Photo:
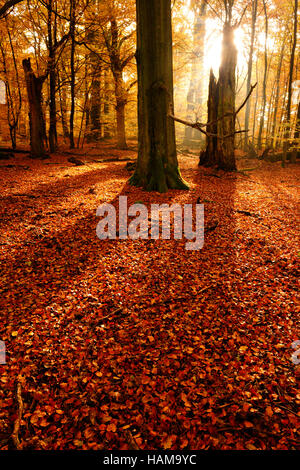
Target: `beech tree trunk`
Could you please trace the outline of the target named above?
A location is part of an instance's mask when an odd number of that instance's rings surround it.
[[[98,67],[97,76],[93,80],[91,88],[91,94],[90,117],[90,127],[89,131],[88,140],[91,141],[91,140],[96,141],[101,138],[101,94],[100,96],[101,90],[101,84],[100,80],[101,74],[101,68]]]
[[[219,168],[226,170],[236,170],[235,151],[235,138],[234,134],[235,130],[235,107],[236,85],[236,75],[237,51],[234,42],[234,27],[227,23],[225,23],[223,30],[222,60],[219,72],[219,79],[218,83],[219,89],[218,114],[218,118],[230,114],[218,122],[218,134],[219,138],[217,144],[218,164]],[[222,137],[232,134],[231,137],[224,138]]]
[[[288,93],[286,113],[285,127],[284,138],[283,151],[282,166],[285,166],[285,161],[286,163],[288,149],[290,144],[289,139],[291,131],[291,115],[292,93],[292,87],[294,67],[296,47],[297,41],[298,9],[298,0],[294,0],[294,18],[292,46],[290,62],[289,78],[288,85]]]
[[[114,76],[115,86],[116,108],[117,133],[117,148],[122,149],[127,149],[126,137],[125,118],[125,107],[127,103],[127,96],[123,79],[123,72],[115,70],[113,76]]]
[[[76,13],[76,0],[70,0],[70,32],[71,40],[70,63],[70,85],[71,99],[70,122],[70,130],[69,134],[70,144],[70,149],[75,148],[74,135],[74,130],[75,108],[75,87],[76,83],[75,60],[75,46],[76,48],[75,39]]]
[[[49,147],[50,153],[54,153],[57,148],[57,136],[56,113],[56,85],[57,81],[56,72],[55,61],[56,57],[57,35],[57,19],[56,15],[52,16],[53,10],[53,0],[48,0],[48,6],[47,4],[48,14],[47,26],[48,32],[48,41],[47,43],[49,58],[48,58],[50,66],[49,77],[49,134]],[[57,6],[55,4],[55,9]]]
[[[272,133],[272,148],[274,149],[276,148],[277,140],[278,127],[277,120],[278,109],[279,105],[280,93],[280,81],[283,59],[284,55],[285,43],[285,37],[287,36],[284,36],[284,40],[281,48],[279,61],[276,74],[276,87],[274,105],[273,119],[272,128],[271,135]]]
[[[63,131],[63,135],[65,140],[69,139],[69,130],[67,120],[67,95],[65,86],[62,85],[61,80],[59,73],[57,75],[58,83],[59,95],[59,99],[61,118],[61,122]]]
[[[217,81],[215,77],[212,68],[210,74],[209,84],[208,107],[208,123],[212,122],[213,124],[207,126],[206,130],[208,134],[217,134],[218,130],[217,120],[218,116],[219,87]],[[207,166],[210,167],[217,166],[217,137],[207,135],[206,142],[206,150],[202,152],[201,151],[199,165]]]
[[[172,43],[171,6],[171,0],[137,0],[137,51],[136,55],[138,68],[138,98],[139,150],[136,170],[131,179],[131,184],[155,191],[166,192],[169,188],[176,189],[189,189],[179,173],[175,139],[175,128],[174,121],[168,116],[171,107],[173,111]]]
[[[196,1],[193,6],[195,17],[193,39],[192,66],[190,84],[187,99],[187,121],[199,121],[198,111],[203,103],[203,70],[204,50],[205,30],[206,10],[207,6],[206,2],[202,0],[201,4],[199,7]],[[185,128],[184,145],[190,146],[194,140],[201,140],[201,134],[196,130],[188,126]]]
[[[257,14],[258,4],[258,0],[252,0],[252,10],[251,33],[251,37],[249,57],[248,63],[247,82],[247,87],[246,96],[249,92],[251,87],[251,82],[253,65],[253,61],[254,45],[256,28]],[[246,130],[245,134],[244,147],[246,151],[248,150],[249,140],[249,131],[248,133],[250,118],[250,114],[251,100],[249,99],[246,104],[245,119],[245,130]]]
[[[236,82],[235,78],[237,58],[237,51],[234,42],[234,26],[231,26],[229,22],[225,22],[223,30],[222,57],[221,65],[219,71],[219,79],[217,83],[211,71],[210,78],[208,108],[208,122],[215,121],[207,129],[206,151],[200,155],[199,165],[214,166],[227,171],[232,171],[236,170],[235,152],[235,123],[236,119],[235,112],[235,108]],[[214,134],[213,137],[208,134]]]
[[[101,81],[102,69],[100,60],[97,54],[90,52],[87,58],[86,67],[91,76],[90,97],[90,105],[89,110],[87,113],[87,122],[88,126],[87,133],[87,142],[97,141],[102,137],[101,120]],[[87,32],[87,40],[95,49],[99,43],[99,34],[96,30],[97,25],[94,21]],[[98,3],[96,7],[98,12]]]
[[[108,70],[104,70],[104,81],[103,106],[104,124],[103,135],[104,139],[106,138],[110,138],[111,136],[111,127],[109,123],[110,105],[109,98],[110,90],[109,86],[110,86],[108,74]]]
[[[266,90],[267,86],[268,64],[268,50],[267,46],[268,32],[268,18],[266,1],[264,0],[263,1],[264,12],[265,18],[265,40],[264,63],[264,67],[263,90],[263,99],[261,113],[259,128],[258,139],[258,149],[261,149],[262,145],[262,137],[265,119],[265,113],[267,101],[267,92]]]
[[[32,69],[30,59],[23,59],[23,67],[25,75],[29,107],[30,136],[31,158],[43,158],[46,154],[46,138],[45,123],[42,106],[42,87],[46,77],[44,76],[40,77],[36,77]]]

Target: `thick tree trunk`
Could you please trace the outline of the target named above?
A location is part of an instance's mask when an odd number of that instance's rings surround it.
[[[42,107],[42,88],[45,78],[46,77],[36,77],[31,67],[30,59],[23,59],[23,67],[25,75],[29,106],[30,137],[31,155],[34,158],[41,158],[45,157],[46,153],[45,143],[46,141],[45,122]]]
[[[236,170],[235,151],[235,120],[236,122],[235,111],[236,77],[237,51],[234,42],[234,27],[227,23],[225,23],[223,30],[222,60],[219,72],[219,79],[218,83],[219,91],[218,117],[229,115],[218,122],[218,134],[219,138],[217,143],[218,165],[221,169],[228,170]],[[222,137],[232,134],[231,137],[224,138]]]
[[[136,171],[131,179],[131,184],[143,187],[148,190],[156,190],[160,192],[165,192],[169,189],[189,189],[179,173],[175,139],[175,128],[174,121],[168,116],[170,107],[173,109],[172,45],[171,6],[171,0],[137,0],[137,49],[138,79],[138,113],[139,135],[139,151]]]
[[[223,30],[222,61],[219,71],[219,79],[217,83],[212,71],[210,77],[209,95],[208,106],[208,122],[214,121],[211,125],[207,127],[207,142],[206,151],[201,154],[199,165],[216,166],[221,169],[228,171],[232,171],[236,170],[235,152],[235,123],[236,119],[235,110],[235,92],[236,82],[235,78],[237,58],[237,51],[234,42],[234,27],[225,22]],[[214,133],[214,136],[209,135]]]

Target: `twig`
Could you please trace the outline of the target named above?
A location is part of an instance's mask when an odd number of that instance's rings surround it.
[[[235,212],[248,216],[257,218],[261,219],[261,217],[257,214],[253,213],[249,211],[243,210],[235,210]]]
[[[121,308],[117,308],[117,309],[111,312],[107,315],[103,317],[102,317],[97,321],[99,322],[104,320],[110,317],[115,314],[123,312],[122,311],[122,309]]]
[[[24,405],[23,406],[22,393],[21,383],[22,382],[18,381],[16,394],[18,403],[18,415],[14,424],[13,432],[11,436],[11,438],[17,450],[22,450],[22,445],[19,439],[19,433],[20,425],[22,417]]]
[[[298,417],[299,417],[299,414],[292,410],[282,405],[276,403],[275,406],[287,411],[289,413],[291,413]]]
[[[130,450],[140,450],[140,449],[135,440],[130,431],[125,431],[125,436],[130,448]]]

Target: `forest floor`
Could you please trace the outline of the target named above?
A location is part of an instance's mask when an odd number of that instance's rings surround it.
[[[299,367],[291,361],[292,342],[300,339],[299,327],[298,266],[299,254],[297,225],[299,166],[292,164],[283,169],[280,164],[239,160],[239,166],[247,171],[227,173],[197,167],[198,159],[189,155],[179,155],[183,176],[190,184],[190,191],[170,191],[166,194],[150,193],[128,185],[129,174],[124,161],[101,161],[106,158],[134,159],[136,154],[134,150],[119,152],[104,146],[86,154],[78,152],[86,164],[80,167],[70,163],[66,152],[43,161],[34,161],[21,154],[10,160],[0,162],[1,200],[0,238],[1,286],[0,309],[0,340],[5,341],[8,363],[0,366],[0,449],[19,447],[26,449],[149,449],[299,449],[299,409],[300,395],[296,383]],[[128,196],[128,203],[196,203],[197,199],[205,204],[205,225],[215,227],[206,233],[204,248],[198,251],[186,251],[185,240],[99,240],[96,235],[96,209],[101,203],[112,202],[116,205],[120,194]]]

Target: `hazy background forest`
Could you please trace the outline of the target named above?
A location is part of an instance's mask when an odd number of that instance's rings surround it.
[[[29,140],[28,100],[22,60],[30,58],[33,73],[42,80],[43,110],[46,124],[47,146],[52,153],[60,145],[80,148],[86,144],[103,139],[112,139],[120,149],[137,140],[137,78],[135,57],[136,41],[135,0],[114,1],[70,0],[30,0],[16,5],[0,23],[0,77],[2,81],[0,100],[0,145],[24,146]],[[294,21],[297,4],[294,0],[252,0],[247,2],[236,0],[233,4],[233,16],[232,23],[236,23],[235,44],[238,52],[236,90],[236,105],[244,100],[252,84],[259,83],[237,118],[237,130],[249,130],[236,136],[236,147],[256,155],[266,148],[280,150],[287,139],[292,148],[299,146],[299,128],[298,130],[300,81],[299,74],[299,45],[296,41]],[[210,68],[217,77],[221,58],[222,31],[226,11],[222,0],[177,0],[172,2],[175,114],[191,122],[206,122],[208,91]],[[199,149],[205,147],[203,135],[197,130],[176,124],[177,143],[185,149]]]

